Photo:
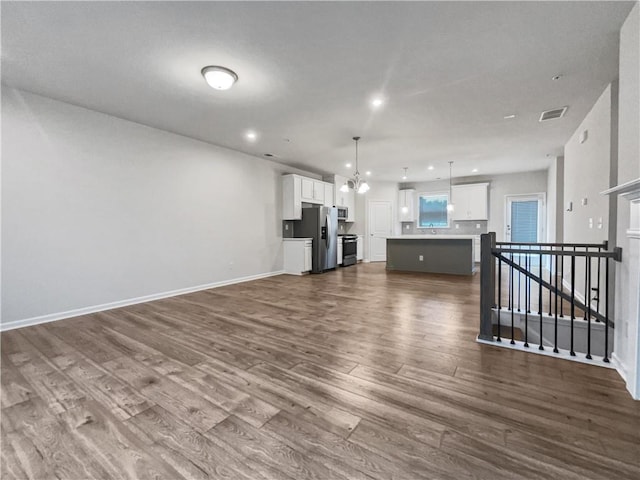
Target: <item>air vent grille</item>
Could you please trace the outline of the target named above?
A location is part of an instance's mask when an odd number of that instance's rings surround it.
[[[545,121],[559,118],[563,117],[566,112],[568,107],[564,107],[550,110],[542,112],[540,117],[539,120],[541,122]]]

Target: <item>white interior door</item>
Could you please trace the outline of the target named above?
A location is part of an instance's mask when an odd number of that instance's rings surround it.
[[[529,195],[512,195],[506,196],[505,237],[505,242],[526,243],[545,242],[544,227],[545,207],[544,194],[533,194]]]
[[[392,234],[392,213],[391,202],[387,201],[369,201],[369,259],[371,262],[386,261],[386,238]]]

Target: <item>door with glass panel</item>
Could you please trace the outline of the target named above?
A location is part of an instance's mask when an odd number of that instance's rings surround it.
[[[544,194],[532,194],[530,195],[514,195],[506,197],[505,238],[505,242],[524,243],[531,243],[544,242],[544,206],[545,208]]]

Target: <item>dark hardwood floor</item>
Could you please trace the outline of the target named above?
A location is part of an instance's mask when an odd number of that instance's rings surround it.
[[[298,277],[285,275],[2,333],[2,359],[2,479],[180,478],[281,479],[636,479],[640,478],[640,402],[633,402],[614,370],[477,344],[480,277],[387,273],[383,264],[362,264],[321,275]]]

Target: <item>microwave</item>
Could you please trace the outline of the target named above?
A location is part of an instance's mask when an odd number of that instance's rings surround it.
[[[338,221],[346,221],[348,216],[348,209],[345,207],[337,207],[337,217]]]

